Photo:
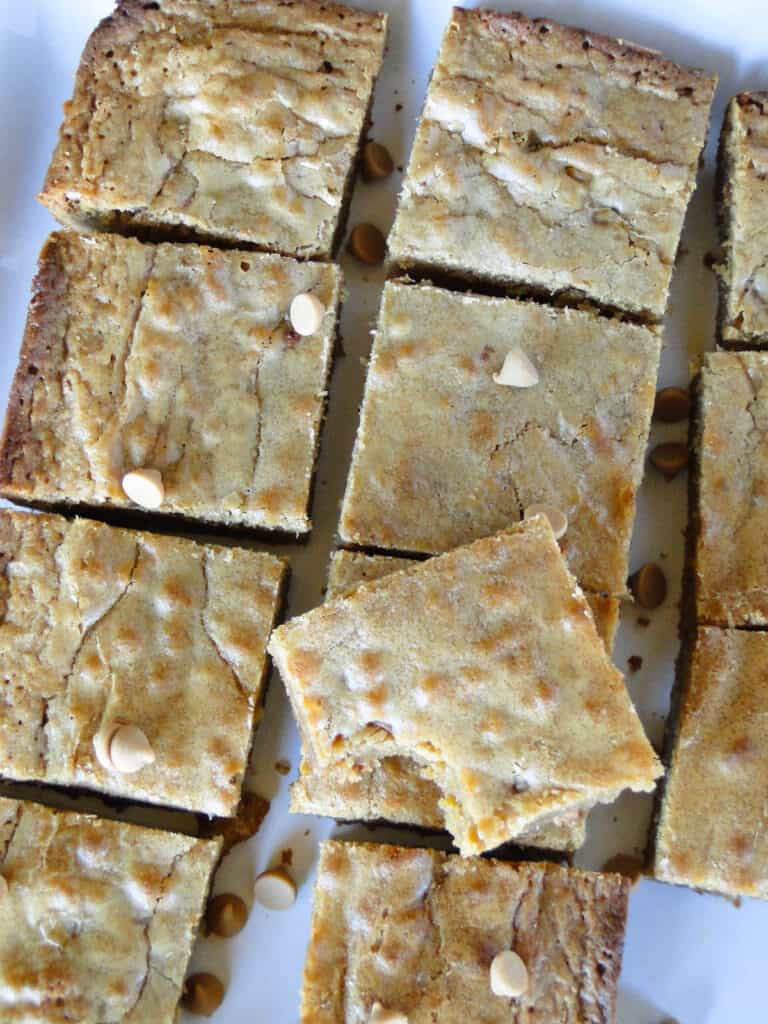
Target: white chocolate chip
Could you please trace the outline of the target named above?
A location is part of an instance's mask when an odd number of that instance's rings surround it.
[[[150,468],[142,468],[126,473],[122,479],[122,488],[127,497],[136,504],[146,508],[153,509],[159,508],[164,499],[164,488],[161,475],[158,470]]]
[[[299,335],[306,336],[313,334],[320,328],[325,312],[324,306],[314,294],[308,293],[303,293],[294,297],[289,307],[289,317],[292,327]]]
[[[98,760],[102,767],[109,771],[114,770],[114,767],[110,758],[109,751],[111,740],[118,726],[112,723],[103,726],[93,737],[93,743],[94,751]]]
[[[133,774],[155,761],[155,754],[146,736],[141,729],[133,725],[118,725],[111,737],[108,748],[108,758],[114,770],[123,774]]]
[[[523,351],[518,348],[513,348],[506,355],[500,372],[492,376],[495,383],[502,385],[523,388],[531,387],[539,383],[539,373],[535,366]]]
[[[516,998],[528,992],[529,982],[528,972],[525,964],[518,954],[511,950],[505,950],[495,956],[492,962],[490,970],[490,983],[492,991],[495,995],[510,998]]]
[[[560,539],[566,532],[568,527],[568,519],[565,513],[553,506],[545,504],[534,504],[527,507],[524,511],[524,519],[529,519],[537,515],[543,515],[549,522],[556,539]]]
[[[381,1003],[376,1002],[371,1009],[371,1014],[369,1020],[369,1024],[408,1024],[408,1019],[407,1015],[397,1011],[384,1008]]]
[[[295,901],[296,895],[296,886],[293,880],[283,868],[278,867],[266,871],[259,875],[254,884],[254,899],[268,909],[277,911],[289,909]]]

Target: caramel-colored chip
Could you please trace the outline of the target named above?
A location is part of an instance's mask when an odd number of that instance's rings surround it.
[[[655,563],[647,563],[631,576],[628,582],[630,590],[639,606],[646,609],[655,609],[663,603],[667,594],[667,581],[662,569]]]
[[[677,386],[670,386],[659,390],[656,395],[653,412],[653,419],[661,422],[670,423],[680,422],[689,418],[691,402],[688,390]]]
[[[246,904],[239,896],[232,894],[220,894],[210,899],[206,913],[206,926],[209,933],[227,938],[238,934],[244,927],[248,917],[248,912]]]
[[[669,442],[658,445],[650,454],[650,463],[669,480],[673,478],[686,468],[689,460],[689,454],[687,446],[678,442]]]
[[[371,224],[363,223],[358,225],[351,231],[347,245],[348,251],[359,261],[368,265],[376,265],[383,261],[385,254],[385,239],[380,230]]]
[[[391,174],[394,169],[394,162],[388,150],[382,145],[374,141],[369,141],[363,146],[362,155],[361,172],[364,181],[369,182],[385,178]]]
[[[251,838],[259,829],[270,807],[270,802],[257,794],[252,792],[245,792],[242,797],[236,817],[221,819],[204,819],[200,825],[199,833],[202,838],[208,838],[220,835],[223,839],[222,857],[230,851],[234,846]]]
[[[214,975],[205,972],[201,972],[192,975],[186,980],[181,1000],[182,1007],[192,1014],[209,1017],[218,1009],[224,999],[224,987],[221,981]]]

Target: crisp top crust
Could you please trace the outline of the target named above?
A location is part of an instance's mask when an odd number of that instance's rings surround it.
[[[685,210],[695,184],[696,167],[705,139],[716,76],[680,67],[648,50],[542,19],[456,8],[445,34],[424,107],[389,244],[391,260],[399,266],[437,267],[449,272],[555,292],[576,292],[654,320],[662,317]]]
[[[41,198],[57,217],[76,226],[109,227],[114,222],[168,230],[185,229],[199,236],[247,243],[284,254],[329,258],[385,42],[387,16],[309,0],[164,0],[159,5],[122,0],[114,14],[99,25],[86,46]]]
[[[219,858],[220,841],[205,841],[69,812],[58,812],[33,804],[0,798],[0,870],[9,887],[0,904],[0,1007],[3,1021],[48,1024],[105,1021],[138,1024],[172,1024],[213,870]]]
[[[344,1024],[348,1021],[367,1021],[374,1002],[408,1015],[410,1024],[463,1024],[468,1021],[501,1024],[519,1020],[539,1024],[568,1020],[585,1024],[612,1024],[615,1018],[616,987],[621,965],[629,884],[616,874],[592,874],[544,863],[510,863],[474,858],[450,857],[433,850],[329,841],[322,844],[314,901],[311,938],[304,973],[300,1018],[302,1024]],[[512,947],[527,965],[531,990],[514,1002],[491,994],[489,965],[496,954]]]
[[[84,236],[56,232],[42,249],[18,368],[11,395],[0,462],[0,490],[14,500],[99,506],[134,507],[120,486],[125,471],[147,466],[161,470],[166,495],[160,511],[216,523],[299,532],[309,530],[308,506],[315,453],[331,359],[341,278],[337,268],[251,253],[221,251],[194,245],[145,245],[113,235]],[[315,293],[326,309],[320,331],[299,339],[286,319],[291,300],[303,291]]]
[[[768,621],[768,552],[764,541],[768,530],[768,512],[764,497],[768,488],[768,353],[714,353],[705,357],[701,373],[698,454],[699,469],[698,522],[695,558],[697,586],[697,618],[700,623],[724,625],[766,625]]]
[[[90,521],[4,511],[0,512],[0,653],[7,683],[0,713],[0,776],[74,786],[215,815],[233,815],[238,803],[262,691],[267,638],[276,616],[285,566],[273,556],[239,548],[223,548],[170,537],[113,528]],[[106,770],[97,759],[93,741],[101,726],[113,723],[137,725],[146,735],[157,760],[133,775]]]
[[[724,125],[721,153],[724,180],[723,211],[725,226],[724,264],[719,269],[723,281],[724,315],[721,327],[722,339],[726,344],[746,343],[751,345],[768,346],[768,92],[740,93],[729,104]]]
[[[768,636],[760,632],[703,628],[698,631],[690,661],[656,843],[655,875],[660,879],[728,894],[768,898],[768,836],[765,830],[765,780],[768,775],[768,690],[765,682],[768,671]]]
[[[533,303],[450,292],[429,286],[391,282],[386,285],[369,368],[361,420],[341,515],[340,534],[344,543],[425,553],[444,551],[515,523],[530,504],[545,503],[565,511],[570,525],[561,543],[570,567],[585,588],[618,596],[626,591],[629,543],[655,392],[661,340],[650,330],[571,309],[561,310]],[[508,351],[520,346],[541,374],[539,384],[525,389],[501,386],[493,380]]]
[[[291,808],[293,812],[356,820],[384,820],[431,829],[445,829],[445,820],[439,805],[440,791],[434,781],[422,777],[417,764],[406,758],[390,756],[367,766],[359,765],[351,778],[345,766],[325,766],[319,770],[313,770],[311,758],[302,757],[300,775],[291,788]],[[392,572],[411,567],[413,560],[339,550],[334,552],[329,569],[327,595],[329,599],[350,594],[364,581],[382,578]],[[535,826],[515,838],[516,844],[553,850],[577,850],[585,840],[586,812],[573,810],[539,826]]]
[[[558,812],[613,799],[622,788],[652,789],[660,768],[630,702],[621,676],[608,659],[583,596],[568,572],[550,527],[540,516],[503,533],[361,586],[349,596],[333,600],[275,630],[269,647],[287,687],[304,741],[318,767],[345,761],[349,767],[391,755],[412,757],[440,787],[446,824],[464,853],[492,848]]]

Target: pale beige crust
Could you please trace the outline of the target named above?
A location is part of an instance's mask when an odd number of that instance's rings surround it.
[[[699,386],[698,436],[696,440],[698,492],[696,512],[694,566],[696,581],[696,613],[699,623],[728,626],[765,626],[768,622],[768,552],[765,541],[768,530],[768,446],[768,353],[713,353],[704,357]]]
[[[224,524],[304,533],[311,527],[308,510],[315,457],[333,351],[341,284],[338,268],[277,257],[189,245],[145,245],[113,235],[84,236],[56,232],[42,249],[17,372],[10,397],[0,458],[0,492],[15,501],[135,509],[121,488],[123,473],[146,465],[160,470],[166,492],[160,513]],[[286,319],[292,298],[305,291],[317,295],[326,310],[320,329],[312,336],[298,337]]]
[[[496,536],[361,586],[349,596],[333,600],[274,631],[269,647],[287,687],[305,744],[318,767],[345,762],[351,774],[357,765],[390,756],[410,756],[439,787],[446,824],[464,854],[492,848],[556,814],[612,800],[624,788],[651,790],[661,769],[631,705],[622,678],[608,658],[583,595],[568,571],[548,523],[538,516]]]
[[[585,589],[618,597],[626,591],[629,545],[655,393],[661,339],[653,331],[577,310],[556,309],[535,303],[452,292],[424,285],[390,282],[386,285],[373,346],[360,423],[338,529],[343,543],[404,552],[440,553],[519,521],[527,506],[542,502],[562,509],[570,523],[561,544],[571,569]],[[527,389],[501,386],[494,381],[507,352],[519,346],[538,368],[540,383]]]
[[[452,857],[433,850],[330,841],[322,844],[314,898],[311,937],[305,965],[300,1014],[301,1024],[367,1024],[374,1003],[405,1015],[411,1024],[555,1024],[614,1024],[617,983],[622,961],[629,883],[619,875],[589,873],[545,863],[511,863],[475,858]],[[529,972],[530,991],[515,1001],[492,994],[488,968],[495,955],[512,947],[524,961]]]
[[[435,783],[422,777],[416,764],[403,757],[385,758],[369,766],[360,766],[354,777],[350,777],[345,768],[337,769],[332,765],[313,771],[311,760],[302,754],[299,777],[291,788],[291,810],[295,813],[313,814],[341,819],[369,821],[382,820],[429,829],[445,829],[445,820],[439,805],[440,791]],[[391,572],[413,566],[412,560],[340,550],[334,552],[329,570],[327,596],[331,598],[352,593],[361,582],[382,578]],[[574,851],[583,844],[586,833],[586,811],[572,811],[515,837],[516,844],[553,850]]]
[[[720,152],[722,188],[720,213],[723,248],[722,262],[717,267],[721,280],[720,341],[727,347],[768,347],[768,92],[740,93],[732,99],[727,109],[721,140]]]
[[[765,780],[768,775],[768,687],[768,636],[761,632],[704,627],[699,629],[686,665],[680,711],[656,841],[654,875],[661,880],[738,896],[768,897],[768,833],[765,827]]]
[[[432,77],[389,241],[390,261],[401,268],[433,269],[499,284],[582,297],[656,321],[662,318],[686,208],[695,186],[698,163],[705,140],[716,76],[684,68],[632,44],[521,15],[455,8]]]
[[[58,219],[80,229],[142,229],[165,235],[224,241],[297,256],[329,259],[342,222],[355,161],[385,43],[387,16],[314,0],[163,0],[160,4],[120,0],[114,14],[98,26],[85,48],[41,198]]]
[[[286,565],[274,556],[240,548],[205,545],[177,538],[112,528],[94,521],[0,511],[0,651],[5,679],[4,699],[0,707],[0,776],[70,786],[217,815],[232,815],[237,808],[262,695],[268,637],[278,610]],[[104,723],[135,724],[146,734],[157,760],[133,775],[105,769],[97,760],[92,741]]]
[[[69,812],[59,812],[31,803],[0,799],[0,870],[9,888],[0,903],[0,1015],[4,1022],[22,1024],[98,1024],[172,1024],[213,871],[219,858],[220,841],[206,841]]]

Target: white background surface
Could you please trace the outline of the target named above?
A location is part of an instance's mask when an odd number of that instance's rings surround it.
[[[706,163],[688,216],[672,292],[660,384],[686,383],[689,358],[712,345],[715,291],[713,278],[702,266],[702,255],[714,245],[713,154],[726,97],[741,88],[768,88],[768,22],[765,0],[564,0],[519,2],[530,15],[551,15],[565,22],[632,39],[677,59],[721,74]],[[37,252],[53,221],[33,197],[41,185],[82,46],[99,17],[111,12],[110,0],[0,0],[0,315],[0,400],[4,403],[16,359]],[[368,830],[288,814],[287,787],[298,765],[297,740],[279,680],[273,678],[265,721],[257,737],[250,786],[272,800],[272,809],[255,839],[235,849],[218,874],[216,890],[238,892],[250,903],[250,882],[290,846],[300,893],[294,910],[274,915],[254,906],[246,929],[235,940],[200,940],[192,966],[217,972],[228,984],[227,996],[215,1019],[224,1024],[295,1024],[318,839],[334,833],[368,838]],[[633,891],[618,1014],[620,1024],[659,1024],[669,1014],[683,1024],[757,1024],[768,1019],[764,984],[768,906],[747,900],[739,909],[724,900],[645,880]],[[314,502],[315,531],[310,545],[282,547],[292,560],[291,611],[298,612],[319,603],[354,431],[367,350],[384,274],[361,269],[342,256],[350,294],[341,325],[346,355],[337,360]],[[671,583],[668,601],[646,628],[637,627],[638,612],[626,605],[614,657],[623,671],[631,654],[641,655],[644,667],[627,681],[653,742],[660,743],[673,672],[685,508],[685,480],[666,483],[650,472],[642,490],[632,553],[633,567],[653,558],[665,566]],[[429,74],[450,9],[449,0],[384,0],[381,4],[360,2],[361,6],[388,9],[391,19],[389,50],[376,95],[372,136],[389,146],[397,163],[404,165]],[[635,852],[644,846],[651,805],[646,797],[631,797],[591,815],[588,843],[576,861],[597,869],[616,851]],[[396,173],[388,183],[356,187],[350,223],[368,219],[388,231],[401,175]],[[685,425],[654,426],[651,443],[685,437]],[[373,838],[419,842],[406,834],[376,830]],[[273,769],[277,758],[288,758],[292,771],[287,780]]]

